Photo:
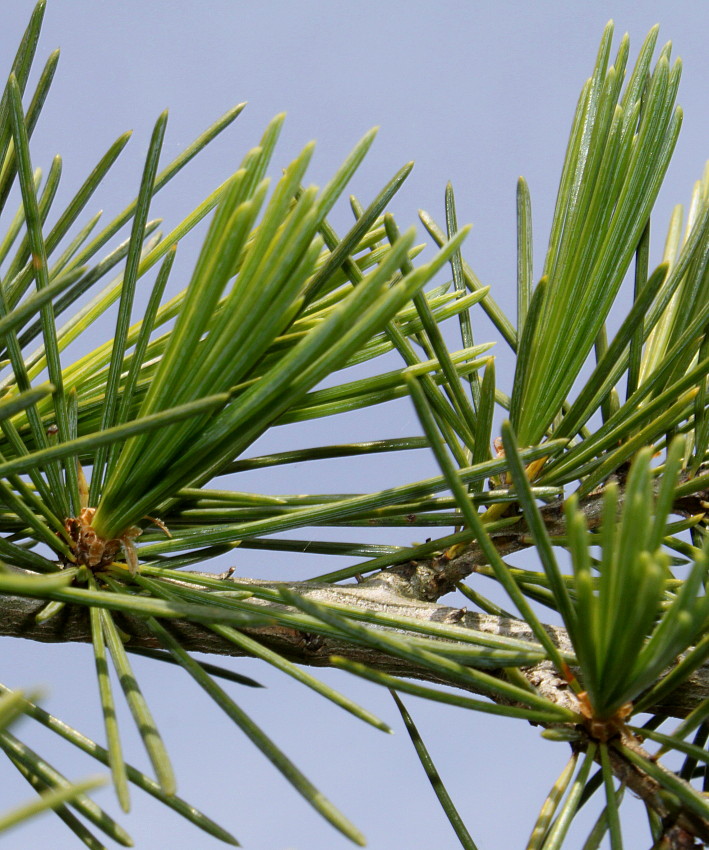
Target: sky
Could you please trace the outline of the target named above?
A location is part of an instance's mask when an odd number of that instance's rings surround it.
[[[365,131],[380,126],[378,137],[350,189],[365,202],[409,159],[417,164],[391,206],[401,229],[416,223],[420,207],[442,222],[445,184],[453,182],[460,223],[474,224],[462,253],[498,302],[515,316],[515,186],[520,174],[528,180],[532,198],[536,274],[541,268],[569,126],[580,88],[591,71],[603,27],[610,17],[616,21],[616,45],[623,32],[630,32],[632,57],[652,24],[661,24],[660,45],[670,38],[685,67],[678,100],[685,110],[684,126],[654,214],[651,263],[657,264],[672,205],[686,202],[707,158],[706,53],[709,7],[706,2],[437,2],[239,2],[235,0],[122,0],[49,0],[37,63],[58,45],[62,52],[53,88],[31,145],[34,164],[47,168],[56,152],[63,156],[63,176],[56,204],[67,201],[114,138],[132,128],[132,140],[90,210],[104,208],[107,219],[134,197],[152,127],[159,113],[170,108],[163,160],[171,159],[236,102],[249,101],[239,119],[155,199],[153,209],[169,229],[230,174],[276,112],[288,115],[272,167],[274,176],[311,139],[318,141],[310,181],[322,185]],[[251,660],[225,662],[269,686],[257,691],[231,686],[231,693],[324,792],[366,833],[371,850],[454,848],[457,842],[429,787],[388,694],[329,670],[319,674],[394,726],[394,736],[383,735]],[[339,850],[351,845],[321,820],[179,671],[137,658],[134,667],[147,681],[146,693],[175,760],[180,794],[229,828],[249,850]],[[546,793],[569,755],[566,746],[540,740],[539,731],[525,724],[412,700],[406,702],[479,849],[523,846]],[[1,680],[12,687],[43,687],[45,707],[103,741],[91,649],[0,639]],[[432,459],[388,456],[385,462],[318,467],[306,485],[298,468],[239,483],[266,492],[357,491],[434,475]],[[420,433],[411,407],[403,403],[273,431],[253,451]],[[122,820],[140,848],[180,850],[223,846],[136,791],[133,812]],[[267,578],[300,578],[318,571],[320,560],[243,552],[234,563],[238,573]],[[0,846],[73,848],[75,839],[56,818],[48,814],[0,841]],[[0,64],[5,74],[34,3],[16,0],[4,5],[0,35]],[[93,764],[45,736],[34,736],[27,722],[19,729],[73,779],[96,771]],[[30,793],[0,761],[1,810]],[[181,246],[175,278],[182,287],[188,278],[199,242],[196,238]],[[508,390],[513,364],[499,341],[497,373]],[[127,758],[144,766],[138,742],[128,734]],[[113,791],[103,790],[96,798],[117,816]],[[346,202],[331,218],[342,229],[350,219]],[[112,333],[109,321],[90,342],[92,348]],[[496,338],[481,321],[476,341]],[[407,544],[389,531],[375,540]]]

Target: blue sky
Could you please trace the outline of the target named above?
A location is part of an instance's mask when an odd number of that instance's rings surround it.
[[[135,135],[92,208],[116,214],[134,196],[153,123],[164,107],[171,110],[163,155],[170,160],[219,115],[239,101],[250,102],[240,119],[155,200],[154,211],[171,227],[232,172],[275,112],[289,113],[273,167],[279,169],[311,138],[318,142],[310,180],[322,184],[354,144],[371,126],[380,126],[378,139],[351,187],[365,201],[404,163],[414,159],[416,167],[392,205],[401,229],[415,222],[420,207],[442,220],[445,182],[455,186],[459,221],[474,224],[463,254],[496,299],[515,315],[515,180],[523,174],[531,187],[537,273],[543,257],[566,140],[578,93],[592,68],[603,25],[613,16],[619,36],[629,31],[633,56],[651,25],[661,24],[660,44],[670,38],[685,64],[679,100],[686,112],[682,134],[653,218],[652,262],[658,262],[671,205],[686,201],[707,157],[706,55],[709,7],[705,2],[399,2],[239,2],[235,0],[150,0],[49,0],[38,61],[57,45],[63,50],[53,90],[32,144],[33,162],[46,168],[57,152],[65,159],[58,205],[67,200],[112,141],[127,128]],[[452,848],[455,842],[386,693],[326,670],[321,675],[397,727],[395,736],[383,736],[252,661],[230,662],[269,686],[257,693],[234,687],[234,695],[309,776],[367,834],[372,850]],[[230,828],[248,850],[338,850],[349,845],[313,813],[262,758],[179,673],[138,659],[135,667],[148,678],[147,696],[175,754],[180,793]],[[407,703],[479,848],[522,847],[547,790],[568,757],[565,746],[547,743],[529,726],[411,700]],[[46,646],[2,639],[3,681],[12,686],[44,686],[47,707],[99,740],[103,739],[90,648]],[[273,433],[258,450],[419,433],[411,408],[403,404]],[[302,483],[298,470],[247,485],[279,492],[363,489],[432,475],[433,462],[405,460],[372,466],[322,468],[322,478]],[[133,813],[125,822],[140,848],[215,848],[220,845],[136,792]],[[74,848],[73,838],[55,818],[46,816],[6,839],[8,847]],[[268,578],[313,575],[315,561],[272,559],[265,553],[249,553],[238,558],[237,571]],[[6,71],[34,3],[18,0],[2,13],[0,60]],[[44,738],[37,741],[73,779],[94,771],[94,766]],[[1,809],[29,794],[0,762]],[[198,243],[193,240],[180,249],[178,283],[184,285]],[[499,344],[498,373],[504,386],[511,362]],[[128,758],[143,763],[137,741],[128,737]],[[116,809],[110,790],[97,798],[112,811]],[[349,220],[346,205],[332,219],[342,226]],[[476,341],[495,338],[482,323]]]

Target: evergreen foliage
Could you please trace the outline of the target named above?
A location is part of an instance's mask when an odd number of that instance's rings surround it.
[[[156,193],[242,111],[237,105],[167,166],[161,163],[166,114],[155,125],[135,201],[97,234],[98,215],[82,220],[89,200],[128,140],[120,136],[63,211],[53,209],[59,166],[42,178],[32,162],[30,140],[53,76],[56,54],[50,56],[34,92],[27,91],[45,0],[33,13],[0,102],[0,212],[16,186],[22,201],[0,244],[0,620],[21,600],[34,600],[31,638],[69,611],[92,644],[105,727],[105,748],[42,710],[34,697],[0,686],[0,748],[41,797],[0,818],[0,830],[50,806],[86,846],[103,847],[97,831],[126,846],[131,837],[87,795],[96,779],[73,784],[8,730],[22,712],[107,766],[121,807],[129,812],[131,785],[146,791],[203,830],[234,845],[233,835],[179,797],[170,758],[129,657],[137,651],[179,664],[325,819],[358,845],[365,839],[216,680],[254,681],[193,659],[188,650],[215,645],[262,659],[383,732],[388,726],[294,662],[310,660],[272,639],[272,629],[320,636],[332,665],[391,689],[421,762],[463,848],[475,847],[397,691],[543,726],[545,738],[570,744],[571,756],[531,830],[528,850],[560,849],[577,810],[595,793],[604,796],[603,812],[584,846],[622,848],[621,805],[626,786],[644,801],[650,824],[647,847],[685,847],[693,839],[709,843],[706,669],[709,641],[708,555],[705,513],[709,507],[709,171],[696,183],[683,228],[681,207],[673,217],[661,266],[648,269],[648,222],[682,124],[676,100],[681,68],[651,30],[632,69],[627,36],[611,58],[613,27],[609,23],[574,116],[541,280],[532,280],[530,192],[522,179],[518,187],[518,314],[513,324],[462,258],[467,228],[458,228],[452,188],[447,188],[445,229],[421,215],[439,250],[429,262],[420,262],[413,228],[401,233],[386,207],[411,168],[406,165],[365,208],[353,199],[354,225],[340,238],[327,220],[375,137],[366,135],[322,190],[307,184],[310,144],[276,177],[267,177],[284,117],[276,116],[232,176],[168,234],[150,222]],[[440,476],[355,496],[278,497],[213,488],[217,476],[291,463],[414,449],[435,454]],[[334,415],[408,395],[419,414],[421,435],[298,450],[246,460],[242,456],[265,431],[278,424]],[[303,545],[273,534],[310,527],[310,551],[359,557],[357,565],[296,583],[253,581],[189,569],[238,545],[283,552]],[[451,528],[438,538],[409,548],[317,540],[318,526],[361,527],[376,519],[380,524]],[[511,398],[496,389],[494,359],[472,333],[483,309],[517,357]],[[212,219],[187,288],[163,300],[181,238],[209,214]],[[111,666],[141,735],[155,779],[123,759]],[[62,355],[118,302],[115,336],[71,364]],[[605,324],[627,275],[634,274],[634,302],[609,340]],[[510,615],[464,580],[475,571],[493,577],[509,596]],[[476,610],[438,609],[446,616],[430,617],[431,603],[457,586]],[[142,317],[133,306],[137,284],[155,268],[150,300]],[[530,546],[541,569],[510,567],[507,555]],[[458,317],[461,347],[451,350],[440,326]],[[345,382],[341,369],[371,361],[371,376]],[[395,350],[402,367],[384,372],[376,359]],[[500,440],[493,430],[495,408],[506,410]],[[409,606],[399,615],[376,603],[383,598]],[[564,629],[545,625],[543,610],[553,610]],[[685,762],[674,772],[662,760],[680,754]],[[452,281],[441,286],[434,278],[448,267]],[[98,291],[82,308],[75,307],[91,287]],[[566,572],[556,551],[571,556]],[[130,238],[114,244],[125,224]]]

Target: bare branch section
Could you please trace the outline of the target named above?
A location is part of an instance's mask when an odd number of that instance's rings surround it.
[[[222,578],[226,590],[230,584],[275,590],[285,588],[314,602],[371,612],[393,618],[452,625],[458,628],[534,641],[534,636],[525,621],[477,613],[439,603],[439,598],[453,589],[458,582],[487,562],[475,541],[462,549],[457,546],[432,558],[406,562],[373,575],[361,583],[345,586],[311,582],[273,582],[240,578],[227,572]],[[452,685],[426,668],[356,643],[291,628],[275,622],[243,630],[264,645],[298,663],[318,667],[330,667],[332,656],[341,656],[394,676]],[[0,635],[50,642],[91,642],[88,610],[68,605],[47,622],[37,623],[36,616],[46,601],[0,595]],[[683,809],[670,811],[657,783],[617,752],[612,752],[613,773],[657,812],[670,829],[709,840],[709,823]],[[184,620],[172,619],[163,621],[187,650],[221,655],[240,656],[245,652],[202,625]],[[662,703],[647,709],[657,714],[683,718],[709,696],[709,664],[697,670],[691,678]],[[580,705],[567,683],[548,661],[520,670],[530,683],[549,700],[577,712]],[[158,648],[155,639],[138,616],[114,613],[115,621],[129,637],[126,648]],[[518,523],[492,538],[503,557],[534,544],[521,516]],[[561,502],[547,505],[542,509],[547,529],[552,536],[564,534],[563,508]],[[687,517],[703,512],[709,495],[703,492],[675,503],[674,512]],[[601,493],[589,496],[582,504],[589,529],[595,529],[601,524]],[[572,651],[565,629],[549,625],[547,630],[562,651]],[[250,596],[249,604],[269,612],[287,606]],[[624,743],[647,757],[639,742],[632,738]],[[176,583],[189,574],[182,570],[174,574]],[[474,691],[500,702],[499,695]],[[485,671],[504,678],[503,669]],[[442,638],[428,637],[433,647]]]
[[[464,548],[455,547],[432,558],[406,562],[378,572],[357,585],[344,586],[302,582],[271,582],[225,575],[225,587],[231,579],[243,584],[273,589],[286,588],[313,601],[328,605],[343,605],[397,618],[409,618],[424,622],[443,623],[484,632],[534,641],[534,635],[524,621],[479,613],[440,604],[439,598],[454,589],[457,583],[487,562],[475,541]],[[425,668],[365,646],[276,624],[244,630],[253,638],[298,663],[326,668],[335,654],[393,675],[450,685]],[[91,638],[87,611],[69,605],[47,622],[38,623],[35,618],[45,601],[0,595],[0,635],[50,642],[89,642]],[[170,620],[166,622],[187,650],[240,657],[244,652],[202,625],[184,620]],[[699,669],[690,680],[652,711],[682,718],[709,696],[709,665]],[[578,705],[568,686],[547,661],[522,670],[532,684],[549,699],[577,711]],[[534,545],[521,516],[518,524],[492,537],[502,557]],[[116,621],[131,638],[126,647],[156,648],[155,640],[139,618],[115,613]],[[546,528],[552,537],[566,533],[561,500],[542,507]],[[709,493],[703,491],[675,502],[674,513],[685,516],[700,514],[709,499]],[[582,507],[589,529],[597,528],[601,522],[602,491],[585,498]],[[572,651],[565,629],[551,625],[546,627],[561,650]],[[267,610],[278,605],[252,597],[250,602]],[[175,573],[176,581],[187,572]]]
[[[488,563],[483,551],[473,542],[462,551],[457,546],[431,559],[405,562],[380,572],[368,579],[364,584],[371,585],[384,585],[394,594],[433,602],[455,589],[457,583]],[[490,536],[501,556],[506,557],[518,551],[533,547],[534,542],[521,515],[517,524],[501,532],[492,532]],[[683,517],[688,517],[706,514],[709,502],[709,491],[703,490],[674,501],[673,513]],[[548,534],[552,538],[566,535],[563,500],[556,500],[540,509]],[[602,522],[603,490],[599,489],[587,497],[579,506],[585,517],[588,528],[592,531],[598,529]],[[621,487],[618,504],[618,511],[622,508],[624,497],[624,476],[620,476]],[[684,483],[690,476],[685,472],[680,478],[679,483]],[[659,487],[660,479],[656,478],[654,484],[655,490]],[[456,554],[450,558],[451,551]]]
[[[398,618],[405,617],[423,622],[444,623],[487,633],[534,641],[533,634],[524,621],[493,616],[400,595],[392,590],[387,579],[371,580],[364,584],[344,587],[314,583],[279,583],[234,577],[238,583],[274,589],[285,587],[313,601],[328,605],[344,605]],[[328,667],[332,655],[338,655],[398,677],[412,678],[439,684],[450,684],[426,669],[368,647],[274,624],[244,630],[252,637],[295,662],[316,667]],[[12,596],[0,596],[0,635],[54,643],[91,641],[87,611],[76,606],[67,606],[48,622],[38,623],[35,618],[45,601]],[[177,619],[164,622],[188,650],[221,655],[244,656],[243,651],[199,624]],[[698,670],[687,684],[654,710],[669,716],[683,717],[709,695],[709,665]],[[577,703],[567,684],[547,661],[522,670],[523,674],[545,696],[556,703],[577,711]],[[126,647],[157,648],[156,641],[138,617],[115,614],[116,621],[131,638]],[[548,625],[547,629],[561,649],[569,651],[570,645],[564,629]],[[284,606],[251,597],[250,603],[268,609]],[[433,569],[432,565],[421,563],[421,570]],[[487,671],[495,675],[504,676],[503,671]],[[224,577],[227,586],[231,578]]]

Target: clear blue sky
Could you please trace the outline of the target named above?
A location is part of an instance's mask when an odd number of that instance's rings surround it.
[[[627,29],[635,52],[651,25],[661,23],[660,43],[671,38],[685,67],[679,98],[686,120],[653,222],[653,262],[657,262],[671,205],[686,201],[708,155],[706,94],[709,5],[705,2],[417,2],[240,2],[236,0],[121,0],[49,0],[39,58],[59,45],[62,55],[52,93],[32,144],[33,162],[46,168],[56,152],[65,158],[59,208],[118,134],[132,127],[135,135],[93,208],[115,214],[134,196],[152,125],[165,106],[171,109],[163,157],[171,159],[221,113],[239,101],[250,101],[244,115],[156,199],[153,209],[171,227],[231,172],[276,111],[289,114],[273,168],[282,166],[311,138],[318,142],[311,180],[322,184],[364,131],[379,124],[379,137],[352,188],[362,199],[370,198],[403,163],[413,158],[417,166],[393,205],[400,227],[414,223],[420,206],[442,219],[444,186],[449,179],[456,190],[459,221],[474,223],[463,254],[498,300],[514,315],[516,179],[524,174],[532,191],[537,272],[545,246],[569,126],[580,87],[590,72],[604,23],[613,16],[619,37]],[[265,691],[231,691],[322,790],[366,832],[372,850],[455,848],[455,839],[428,786],[390,699],[384,692],[326,671],[322,675],[397,727],[395,736],[384,736],[252,662],[229,662],[269,685]],[[137,659],[136,667],[149,678],[147,695],[175,756],[180,793],[233,831],[248,850],[339,850],[350,845],[315,815],[262,758],[177,671]],[[413,701],[407,703],[480,850],[523,847],[539,805],[568,755],[565,746],[540,741],[538,731],[522,724]],[[45,686],[47,707],[91,735],[103,740],[90,648],[54,647],[3,639],[1,680],[12,686]],[[407,404],[328,421],[325,431],[312,423],[273,434],[257,450],[419,432]],[[139,848],[180,850],[222,847],[136,791],[133,814],[124,821]],[[311,490],[355,491],[386,482],[424,478],[434,467],[426,461],[412,470],[411,460],[374,467],[340,467],[306,484]],[[4,847],[72,849],[74,839],[54,817],[46,816],[5,839]],[[276,558],[251,553],[236,559],[237,571],[270,578],[313,574],[315,560]],[[6,72],[34,2],[5,3],[0,31],[0,60]],[[37,742],[72,779],[94,772],[94,765],[42,736]],[[0,761],[1,810],[30,793]],[[295,469],[260,485],[277,493],[306,490]],[[183,286],[195,251],[194,242],[180,251],[181,272],[172,276]],[[128,738],[128,758],[144,764],[136,740]],[[100,802],[117,813],[111,790],[100,793]],[[498,375],[511,365],[500,345]],[[491,337],[483,325],[477,341]],[[349,220],[346,208],[334,220]]]

